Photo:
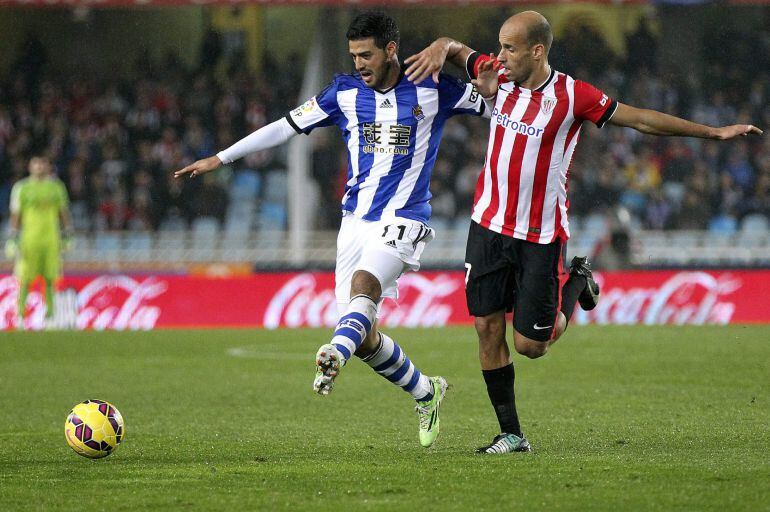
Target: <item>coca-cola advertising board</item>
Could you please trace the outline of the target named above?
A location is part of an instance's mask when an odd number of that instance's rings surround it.
[[[87,329],[144,330],[163,328],[259,327],[333,327],[338,319],[333,273],[258,273],[244,277],[218,278],[183,276],[142,276],[110,275],[64,278],[59,287],[54,327]],[[770,271],[655,271],[595,273],[603,293],[598,307],[590,312],[576,311],[573,324],[697,324],[770,323],[770,309],[765,301],[770,288]],[[457,271],[441,272],[432,271],[406,274],[399,280],[400,296],[398,302],[386,300],[381,309],[381,323],[386,326],[422,327],[471,324],[464,298],[464,273]],[[13,276],[0,276],[0,329],[16,328],[18,287]],[[28,295],[25,328],[40,329],[46,325],[42,293],[38,289]]]

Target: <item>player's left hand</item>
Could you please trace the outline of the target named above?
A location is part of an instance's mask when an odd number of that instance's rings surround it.
[[[751,134],[762,135],[763,131],[752,125],[732,125],[719,128],[716,129],[715,138],[719,140],[728,140],[740,136],[746,136]]]
[[[478,67],[477,78],[472,80],[471,81],[483,98],[488,99],[496,95],[498,86],[498,71],[500,67],[500,63],[495,59],[493,54],[490,54],[490,59],[481,62]]]
[[[4,249],[5,255],[8,260],[13,260],[16,256],[18,252],[18,244],[16,238],[11,238],[6,241]]]
[[[438,83],[440,73],[446,60],[449,47],[447,43],[442,39],[438,39],[429,46],[420,52],[405,59],[404,63],[408,65],[405,71],[405,75],[409,81],[416,83],[421,82],[430,76],[432,76],[434,82]]]

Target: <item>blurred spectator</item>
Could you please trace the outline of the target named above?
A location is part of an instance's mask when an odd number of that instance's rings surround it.
[[[200,189],[195,200],[194,212],[195,216],[202,217],[211,217],[217,219],[221,226],[224,225],[228,204],[228,196],[227,191],[219,182],[219,177],[215,174],[209,173],[203,177],[203,184]]]
[[[201,45],[199,64],[202,71],[205,71],[215,69],[222,54],[222,41],[220,33],[210,28],[209,28],[204,35]]]
[[[748,145],[744,142],[739,142],[728,156],[725,168],[725,172],[731,177],[733,182],[741,189],[745,192],[749,191],[753,183],[754,177],[754,169],[749,161],[748,150]]]
[[[658,230],[662,230],[670,228],[673,211],[673,207],[663,194],[661,189],[657,187],[650,190],[645,210],[644,226],[648,229]]]
[[[627,55],[625,68],[627,73],[633,73],[642,70],[646,72],[655,72],[657,68],[657,40],[651,30],[648,17],[641,17],[639,24],[634,32],[627,35],[626,40],[626,49]]]

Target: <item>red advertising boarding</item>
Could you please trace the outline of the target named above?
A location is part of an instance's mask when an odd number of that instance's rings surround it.
[[[80,329],[148,330],[158,328],[267,327],[333,327],[338,319],[332,273],[258,273],[245,277],[219,278],[180,276],[141,276],[109,275],[65,278],[58,293],[54,327]],[[699,324],[770,323],[770,310],[764,300],[770,288],[770,270],[725,270],[721,271],[651,271],[595,273],[603,291],[599,306],[592,312],[576,311],[573,324]],[[398,303],[386,299],[381,311],[381,324],[388,326],[422,327],[471,324],[464,299],[464,274],[458,271],[442,272],[408,273],[400,279],[400,298]],[[3,275],[0,279],[0,329],[17,328],[16,307],[18,288],[14,277]],[[40,329],[46,324],[41,292],[37,290],[28,295],[25,328]]]

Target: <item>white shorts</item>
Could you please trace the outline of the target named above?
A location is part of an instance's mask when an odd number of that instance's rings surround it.
[[[393,217],[376,221],[367,221],[346,212],[343,216],[337,242],[337,255],[335,275],[336,286],[335,292],[338,305],[344,305],[349,302],[352,276],[356,270],[368,271],[380,280],[382,297],[398,298],[397,279],[406,271],[417,271],[420,267],[419,259],[425,247],[435,236],[435,231],[420,221],[398,217]]]

